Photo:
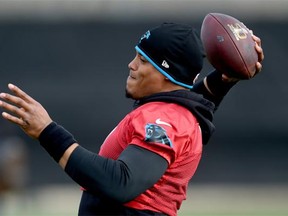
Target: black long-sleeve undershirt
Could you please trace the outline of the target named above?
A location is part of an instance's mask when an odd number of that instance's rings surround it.
[[[84,147],[79,146],[73,151],[65,168],[66,173],[76,182],[91,193],[96,193],[112,199],[118,202],[124,203],[129,201],[136,197],[155,184],[161,177],[169,165],[164,158],[155,153],[132,144],[123,151],[117,160],[114,160],[102,157],[83,148]]]

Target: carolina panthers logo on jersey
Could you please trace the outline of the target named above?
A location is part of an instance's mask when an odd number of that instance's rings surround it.
[[[171,147],[173,147],[173,145],[171,141],[166,133],[165,129],[158,125],[154,124],[147,124],[145,127],[146,136],[145,139],[146,142],[150,142],[159,143],[167,145]]]

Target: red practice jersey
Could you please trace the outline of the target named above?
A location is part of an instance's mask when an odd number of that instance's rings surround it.
[[[124,149],[129,145],[133,144],[149,150],[161,156],[166,159],[169,165],[167,170],[157,183],[133,200],[123,205],[140,210],[149,210],[163,213],[173,216],[177,215],[177,210],[180,208],[182,201],[186,199],[186,193],[189,181],[195,173],[201,157],[202,151],[202,139],[201,130],[198,121],[189,110],[184,107],[174,103],[158,102],[150,102],[139,107],[128,114],[108,136],[101,147],[99,155],[116,160]]]

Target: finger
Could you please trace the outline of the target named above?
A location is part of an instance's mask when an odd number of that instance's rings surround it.
[[[262,64],[259,62],[257,62],[256,65],[256,73],[259,73],[262,69]]]
[[[19,107],[23,108],[25,110],[29,110],[29,106],[22,98],[18,97],[15,96],[7,93],[1,93],[0,96],[0,98],[5,99],[5,100],[18,106]]]
[[[257,45],[255,47],[256,51],[258,54],[258,58],[259,62],[263,61],[264,59],[264,53],[262,47],[261,47]]]
[[[257,45],[261,46],[261,39],[258,37],[254,35],[252,35],[253,40],[255,41]]]
[[[20,108],[11,104],[7,103],[3,101],[0,101],[0,107],[1,107],[10,112],[18,116],[20,117],[18,118],[25,118],[25,112],[23,108]]]
[[[261,39],[258,37],[254,35],[252,35],[252,37],[255,42],[255,47],[256,51],[258,54],[258,61],[260,62],[264,60],[264,54],[263,49],[261,45]]]
[[[25,121],[24,123],[23,119],[20,118],[12,115],[6,112],[2,112],[2,114],[3,118],[22,127],[25,125]]]
[[[9,83],[8,86],[9,89],[16,95],[21,98],[25,101],[27,102],[31,102],[35,100],[26,93],[18,87],[16,85]]]

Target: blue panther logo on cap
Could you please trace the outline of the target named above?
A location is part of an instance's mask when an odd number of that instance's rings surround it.
[[[151,34],[149,30],[144,34],[142,35],[139,42],[143,41],[142,40],[146,38],[147,40],[149,38]]]
[[[159,143],[167,145],[171,147],[173,147],[173,145],[171,141],[166,133],[165,129],[158,125],[154,124],[147,124],[145,127],[146,136],[145,139],[146,142],[150,142]]]

